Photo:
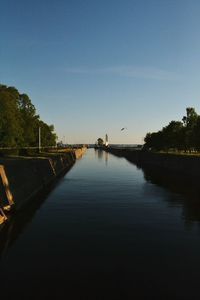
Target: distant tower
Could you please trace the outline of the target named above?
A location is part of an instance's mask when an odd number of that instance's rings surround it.
[[[105,138],[105,145],[107,148],[108,144],[108,135],[106,133]]]

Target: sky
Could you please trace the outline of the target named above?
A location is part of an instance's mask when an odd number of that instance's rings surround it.
[[[142,144],[146,133],[157,131],[168,124],[171,120],[181,120],[184,115],[187,107],[194,107],[200,115],[200,0],[33,0],[0,0],[0,83],[16,87],[20,93],[28,94],[42,120],[49,124],[53,124],[59,141],[66,143],[94,143],[99,137],[104,138],[107,132],[110,143],[131,144]],[[126,130],[120,131],[123,126]]]

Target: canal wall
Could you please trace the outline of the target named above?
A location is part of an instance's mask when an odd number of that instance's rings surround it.
[[[77,149],[74,151],[75,155],[76,159],[77,159],[81,158],[86,151],[88,149],[85,147]]]
[[[50,153],[46,155],[41,155],[41,157],[14,157],[0,158],[0,222],[4,220],[3,212],[6,216],[6,211],[12,207],[16,210],[23,208],[31,200],[49,188],[59,177],[63,175],[72,167],[76,160],[82,156],[86,150],[86,148],[82,148],[63,153]]]
[[[188,155],[181,155],[161,153],[154,153],[146,151],[137,150],[119,149],[115,149],[109,148],[108,151],[118,156],[124,157],[131,162],[135,163],[138,167],[147,166],[154,168],[158,168],[163,170],[179,173],[184,176],[190,178],[194,179],[194,180],[199,178],[200,170],[200,157],[196,156]]]

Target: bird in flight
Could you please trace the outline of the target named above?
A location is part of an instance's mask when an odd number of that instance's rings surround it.
[[[123,127],[122,129],[121,127],[121,131],[125,130],[126,128],[127,130],[127,127]]]

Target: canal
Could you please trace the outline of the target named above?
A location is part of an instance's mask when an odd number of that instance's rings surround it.
[[[2,299],[12,299],[17,296],[21,299],[189,299],[199,299],[200,253],[200,205],[199,190],[173,181],[169,178],[165,181],[163,171],[159,174],[148,170],[139,169],[124,158],[119,158],[103,151],[90,149],[57,184],[47,196],[31,208],[29,212],[24,212],[11,219],[9,225],[1,231],[0,246],[0,271],[1,293]]]

